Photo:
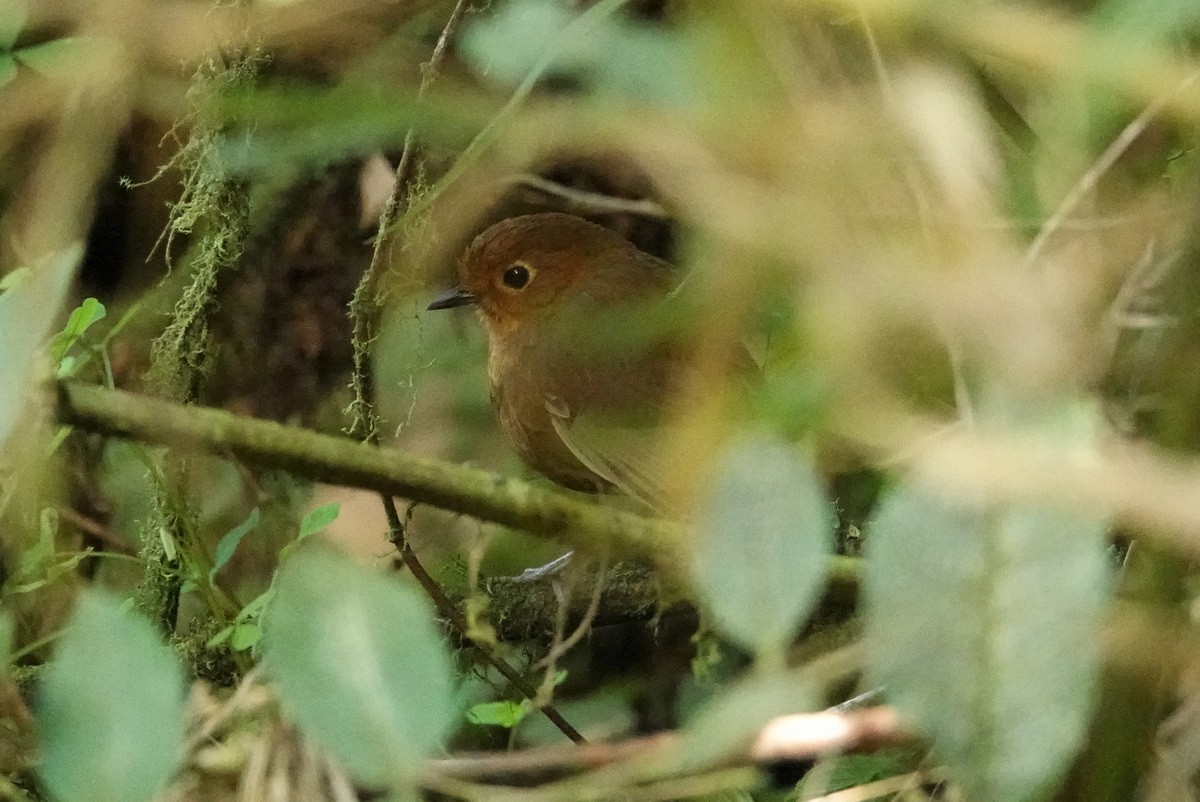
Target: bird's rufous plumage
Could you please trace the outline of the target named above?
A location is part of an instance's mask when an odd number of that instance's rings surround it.
[[[668,300],[679,279],[670,264],[643,252],[611,230],[566,214],[548,213],[509,218],[488,228],[471,243],[459,265],[460,286],[432,302],[432,309],[475,303],[489,335],[488,371],[492,401],[503,429],[526,464],[562,485],[579,490],[596,491],[616,487],[650,505],[657,506],[663,489],[655,479],[655,434],[676,377],[679,353],[671,339],[651,333],[638,337],[644,312]]]

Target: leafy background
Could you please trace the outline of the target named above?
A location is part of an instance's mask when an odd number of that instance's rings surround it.
[[[1195,4],[1139,1],[942,4],[827,0],[268,2],[2,0],[0,7],[1,480],[0,795],[12,799],[537,798],[1042,799],[1189,800],[1197,793],[1194,602],[1200,435],[1194,141],[1200,115]],[[583,214],[680,267],[682,314],[637,320],[604,336],[614,350],[667,329],[695,354],[669,425],[655,444],[684,516],[661,522],[617,500],[568,497],[524,468],[498,433],[486,396],[484,336],[470,316],[423,312],[471,237],[499,218],[545,209]],[[355,440],[378,446],[408,492],[379,496],[381,461],[348,473],[342,460],[372,460]],[[564,573],[530,582],[511,578],[571,546],[577,555]],[[744,346],[762,367],[749,387],[726,374],[724,355]]]

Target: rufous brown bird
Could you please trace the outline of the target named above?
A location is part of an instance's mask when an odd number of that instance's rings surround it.
[[[492,401],[502,428],[526,464],[563,486],[577,490],[600,491],[616,488],[654,508],[663,508],[664,488],[654,475],[656,435],[683,358],[679,343],[644,326],[646,319],[668,302],[680,278],[672,265],[642,251],[611,230],[567,214],[543,213],[506,219],[482,232],[467,249],[459,265],[460,285],[434,299],[429,310],[475,304],[489,336],[488,372]]]

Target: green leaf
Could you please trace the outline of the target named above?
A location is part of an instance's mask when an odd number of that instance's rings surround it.
[[[210,582],[215,578],[216,574],[229,562],[243,538],[258,525],[261,517],[260,509],[256,506],[243,521],[225,534],[218,543],[214,553],[214,563],[209,575]]]
[[[172,652],[161,641],[154,627],[141,616],[121,612],[121,601],[106,593],[87,589],[80,594],[74,613],[61,638],[54,658],[46,672],[36,712],[42,750],[38,773],[52,797],[60,802],[137,802],[152,800],[165,786],[181,758],[184,729],[184,677]]]
[[[45,77],[53,79],[71,79],[88,70],[93,70],[102,65],[111,57],[113,46],[109,41],[96,36],[70,36],[51,40],[44,43],[23,48],[14,52],[16,59]]]
[[[775,439],[753,438],[734,443],[719,462],[714,487],[700,519],[693,554],[692,570],[697,590],[722,632],[739,644],[758,653],[780,652],[811,612],[822,591],[834,543],[834,514],[813,463],[793,447]]]
[[[13,653],[15,625],[11,613],[6,610],[0,610],[0,676],[6,674],[11,664]]]
[[[863,589],[869,681],[886,686],[889,698],[907,721],[926,735],[974,800],[1029,800],[1043,798],[1064,772],[1081,741],[1090,717],[1099,663],[1100,624],[1110,586],[1105,550],[1106,523],[1033,503],[1000,506],[945,499],[914,486],[900,486],[885,499],[867,534]]]
[[[681,745],[678,771],[688,773],[719,764],[737,755],[743,754],[754,738],[767,723],[778,716],[809,712],[817,708],[820,695],[794,673],[775,672],[768,674],[753,674],[733,685],[703,707],[685,727]]]
[[[0,278],[0,292],[6,292],[19,286],[23,283],[29,280],[32,276],[32,271],[27,267],[21,267],[11,271]]]
[[[105,317],[106,311],[104,305],[94,298],[88,297],[80,306],[73,310],[63,330],[56,334],[51,344],[50,355],[56,363],[63,359],[69,349],[92,325]]]
[[[498,726],[508,729],[516,727],[525,717],[531,708],[527,699],[519,701],[498,701],[478,703],[469,708],[466,715],[467,719],[470,723],[483,725]]]
[[[237,651],[244,651],[251,648],[261,640],[261,631],[258,625],[252,624],[239,624],[233,627],[232,632],[229,639],[231,648]]]
[[[314,509],[307,513],[300,524],[298,538],[303,539],[320,531],[336,520],[340,513],[340,502],[334,501]]]
[[[0,0],[0,51],[7,51],[11,50],[23,28],[27,17],[27,8],[25,3],[20,0]]]
[[[12,54],[4,53],[0,55],[0,89],[8,84],[15,78],[18,73],[18,65]]]
[[[514,87],[535,73],[566,76],[586,82],[589,86],[645,101],[691,103],[703,97],[694,79],[684,42],[676,32],[637,23],[610,13],[595,19],[580,35],[568,36],[568,30],[582,15],[556,0],[510,0],[495,13],[466,28],[462,40],[462,51],[481,74],[504,86]]]
[[[206,643],[207,648],[214,648],[224,643],[230,639],[234,630],[234,625],[227,625],[212,636]]]
[[[30,273],[28,279],[19,282],[0,295],[0,363],[5,367],[0,378],[0,448],[19,423],[31,385],[38,351],[47,337],[62,306],[75,271],[83,252],[82,243],[76,243],[67,248],[42,260]]]
[[[328,748],[360,782],[373,787],[396,787],[412,780],[421,769],[424,759],[446,736],[456,716],[453,703],[453,666],[427,603],[417,590],[359,565],[328,548],[310,542],[280,568],[275,582],[275,596],[263,617],[263,660],[278,687],[281,701],[302,730]]]

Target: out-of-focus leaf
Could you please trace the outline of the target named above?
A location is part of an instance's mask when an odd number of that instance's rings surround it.
[[[298,539],[303,539],[324,529],[336,519],[340,513],[340,502],[334,501],[311,510],[302,520],[299,527]]]
[[[5,53],[0,55],[0,88],[11,82],[16,76],[18,71],[18,67],[14,57],[10,54]]]
[[[870,682],[886,685],[889,698],[907,720],[927,736],[975,800],[1024,800],[1041,798],[1062,775],[1081,740],[1090,717],[1099,662],[1099,626],[1111,585],[1106,554],[1107,523],[1035,503],[993,505],[941,498],[925,489],[905,484],[891,491],[868,529],[863,591]],[[1022,411],[1019,405],[990,406],[985,419],[1038,434],[1039,442],[1072,445],[1089,426],[1088,416]]]
[[[3,276],[0,280],[0,292],[4,292],[13,289],[31,278],[32,272],[28,267],[22,267],[13,270]]]
[[[490,17],[467,28],[462,39],[463,52],[480,72],[501,85],[514,87],[539,68],[548,55],[554,56],[544,74],[582,82],[596,88],[651,102],[693,103],[700,95],[687,60],[687,51],[677,33],[637,23],[615,15],[601,16],[580,35],[566,37],[567,29],[582,15],[556,0],[511,0]]]
[[[1143,42],[1158,41],[1182,40],[1200,30],[1200,5],[1191,0],[1103,0],[1094,6],[1089,16],[1092,22],[1104,32],[1120,34],[1122,38],[1112,40],[1114,46],[1127,43],[1130,36]]]
[[[744,752],[762,728],[771,720],[779,716],[813,711],[821,695],[792,673],[777,672],[752,675],[734,685],[703,707],[685,727],[678,769],[685,773],[711,766]]]
[[[46,259],[31,271],[27,280],[21,281],[0,295],[0,364],[4,365],[3,376],[0,380],[0,446],[6,441],[18,422],[28,393],[38,350],[48,336],[55,319],[65,300],[66,294],[83,251],[82,243],[76,243],[68,248]]]
[[[181,757],[185,691],[181,668],[149,622],[134,614],[122,612],[120,601],[107,594],[90,589],[80,595],[74,615],[63,634],[54,659],[47,670],[39,698],[37,720],[42,750],[38,773],[53,798],[62,802],[136,802],[153,799],[164,787]]]
[[[107,69],[114,45],[105,39],[93,36],[69,36],[55,39],[15,51],[14,56],[22,63],[45,77],[60,81],[76,79],[90,70]]]
[[[325,547],[309,543],[280,568],[275,584],[275,595],[264,615],[262,648],[265,666],[277,683],[282,702],[300,727],[331,750],[359,781],[372,787],[401,787],[413,778],[427,754],[441,742],[454,720],[453,669],[447,650],[433,623],[432,612],[416,590],[357,564]]]
[[[347,83],[332,89],[313,90],[294,86],[247,88],[229,92],[220,99],[216,110],[245,130],[254,130],[252,136],[234,132],[224,144],[221,153],[231,171],[246,171],[295,163],[326,163],[353,154],[366,154],[402,141],[410,129],[429,141],[436,141],[450,147],[462,147],[495,110],[494,105],[482,105],[478,97],[434,97],[416,100],[411,94],[384,91],[378,84]]]
[[[0,0],[0,50],[5,51],[11,50],[24,26],[27,16],[27,6],[22,0]]]
[[[6,673],[12,660],[14,640],[14,622],[11,614],[6,610],[0,612],[0,677]]]
[[[221,569],[229,562],[243,538],[258,525],[261,517],[260,509],[256,506],[242,522],[226,533],[218,543],[214,553],[214,562],[209,576],[210,582]]]
[[[720,460],[712,493],[702,512],[692,556],[696,588],[723,633],[746,648],[760,652],[783,649],[819,599],[834,544],[834,515],[814,465],[793,447],[780,441],[760,438],[734,443]]]
[[[483,725],[498,726],[509,729],[516,727],[525,717],[531,708],[528,700],[514,701],[502,701],[484,702],[473,705],[467,711],[467,720],[471,723]]]

